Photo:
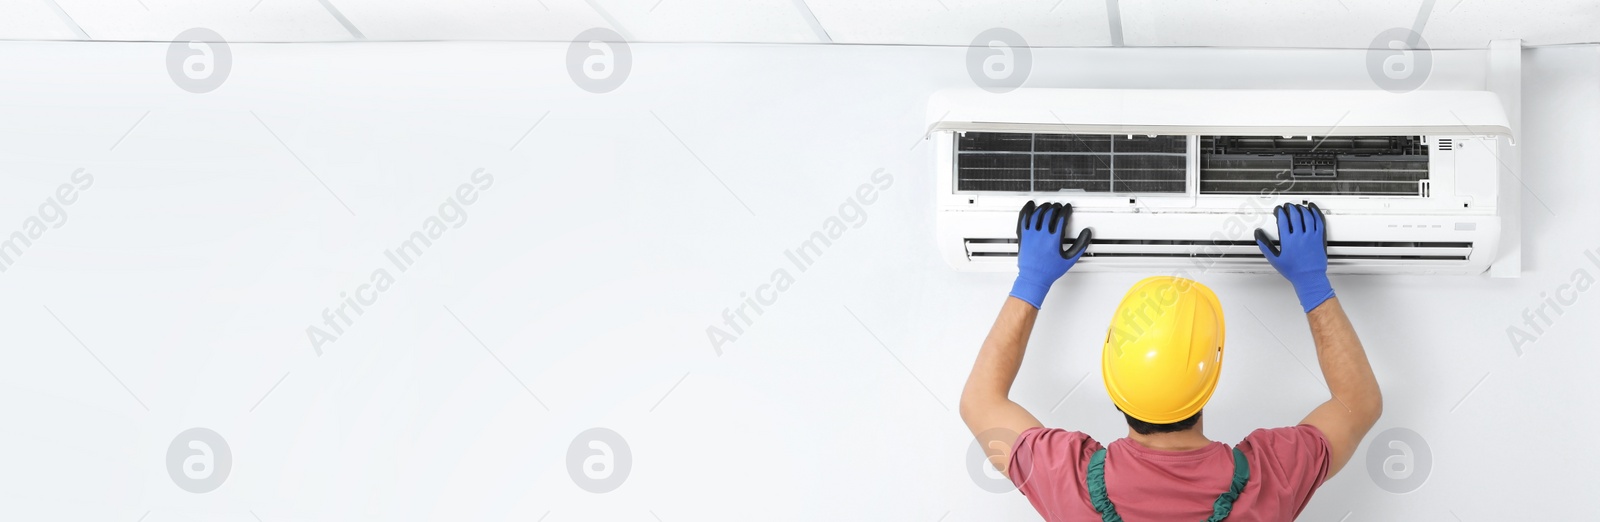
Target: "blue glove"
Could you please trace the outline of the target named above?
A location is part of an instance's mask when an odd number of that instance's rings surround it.
[[[1067,237],[1067,223],[1072,211],[1070,204],[1048,203],[1036,207],[1035,202],[1029,201],[1020,211],[1018,221],[1018,264],[1019,272],[1010,295],[1027,302],[1036,308],[1040,307],[1051,285],[1069,270],[1081,256],[1090,242],[1093,233],[1085,228],[1066,251],[1062,249]]]
[[[1309,312],[1335,295],[1327,276],[1328,261],[1326,247],[1325,219],[1319,208],[1313,203],[1308,207],[1295,204],[1285,204],[1274,209],[1277,222],[1279,240],[1275,246],[1263,230],[1258,228],[1255,232],[1256,243],[1270,264],[1291,283],[1305,312]]]

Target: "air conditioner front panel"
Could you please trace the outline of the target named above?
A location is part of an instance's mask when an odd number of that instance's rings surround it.
[[[1377,91],[1124,90],[1021,89],[1001,95],[970,89],[936,92],[927,108],[935,161],[939,247],[948,261],[959,269],[1014,271],[1016,211],[1029,201],[1071,203],[1075,210],[1072,226],[1093,228],[1096,239],[1079,265],[1081,270],[1165,270],[1272,271],[1251,240],[1255,228],[1276,229],[1270,209],[1283,203],[1313,201],[1328,215],[1330,271],[1338,273],[1480,273],[1497,255],[1501,221],[1498,215],[1501,142],[1510,134],[1504,111],[1495,94],[1479,91],[1416,91],[1400,94]]]

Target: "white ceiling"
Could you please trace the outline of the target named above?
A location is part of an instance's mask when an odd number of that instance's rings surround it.
[[[230,41],[471,40],[565,41],[592,27],[611,27],[634,42],[735,42],[966,45],[983,30],[1000,26],[1018,32],[1033,46],[1116,46],[1368,47],[1379,32],[1394,27],[1421,27],[1424,38],[1432,48],[1480,48],[1493,38],[1521,38],[1529,45],[1600,42],[1600,0],[1327,0],[1305,1],[1241,0],[1176,1],[1166,0],[733,0],[350,0],[0,0],[0,38],[18,40],[113,40],[168,41],[185,29],[206,26]]]

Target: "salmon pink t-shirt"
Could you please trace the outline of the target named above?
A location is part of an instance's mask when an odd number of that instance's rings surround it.
[[[1218,441],[1191,451],[1166,451],[1149,449],[1125,437],[1112,442],[1107,449],[1104,478],[1108,497],[1125,522],[1164,521],[1202,521],[1211,515],[1214,501],[1230,487],[1233,470],[1233,453],[1229,446]],[[1227,522],[1283,522],[1295,519],[1324,480],[1329,464],[1329,443],[1321,431],[1309,424],[1292,427],[1255,430],[1236,446],[1247,456],[1250,469],[1249,482],[1235,503]],[[1022,432],[1012,449],[1008,475],[1046,521],[1080,521],[1101,519],[1091,504],[1085,480],[1088,460],[1103,445],[1081,432],[1035,427]]]

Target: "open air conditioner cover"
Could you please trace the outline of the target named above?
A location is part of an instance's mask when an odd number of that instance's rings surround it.
[[[978,130],[1005,131],[1052,130],[1082,133],[1125,134],[1224,134],[1249,129],[1294,136],[1322,136],[1383,134],[1448,135],[1465,134],[1511,136],[1510,125],[1497,95],[1487,91],[1413,91],[1409,92],[1317,90],[1158,90],[1136,89],[1052,89],[1024,88],[1001,94],[975,89],[942,90],[931,96],[928,107],[929,130],[965,131]]]

